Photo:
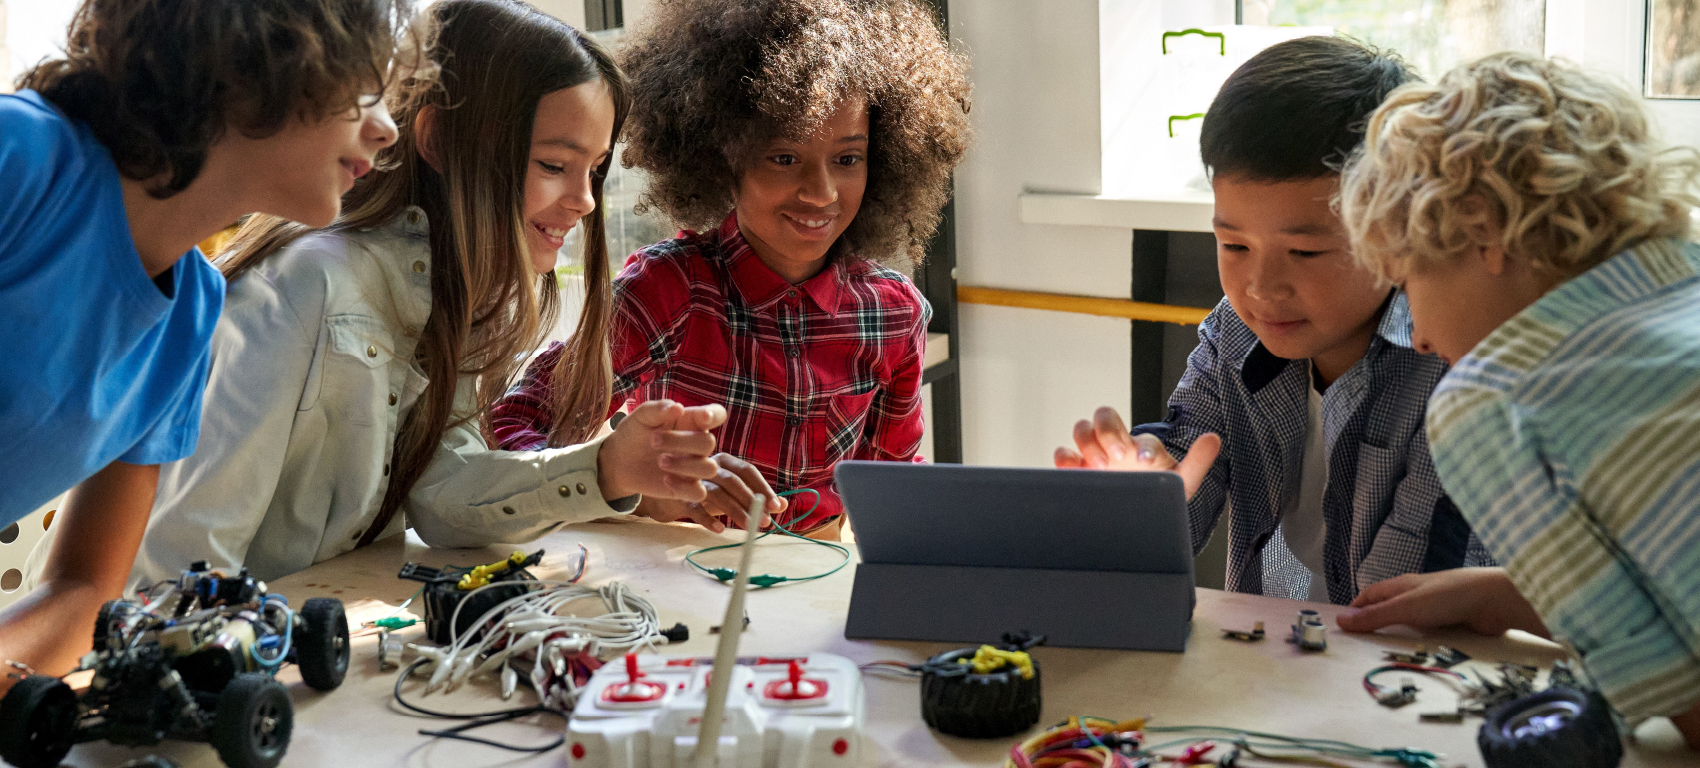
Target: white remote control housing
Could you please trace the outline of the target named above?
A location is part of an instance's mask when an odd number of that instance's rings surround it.
[[[865,701],[860,669],[850,660],[836,655],[816,653],[803,657],[744,657],[734,666],[717,753],[719,768],[816,768],[858,765]],[[567,729],[567,755],[573,768],[692,768],[713,659],[636,655],[600,667],[581,693]]]

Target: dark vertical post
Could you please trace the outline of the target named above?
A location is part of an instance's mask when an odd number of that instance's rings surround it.
[[[931,384],[931,411],[934,455],[930,459],[938,463],[961,463],[963,457],[960,386],[960,325],[954,272],[956,261],[954,215],[954,201],[944,207],[940,226],[928,246],[927,260],[918,273],[918,287],[932,307],[933,313],[928,329],[928,333],[946,333],[949,339],[949,359],[926,370],[923,375],[923,384]]]
[[[586,31],[601,31],[623,27],[623,5],[622,0],[584,0],[585,6],[585,23]]]
[[[1131,321],[1131,382],[1129,424],[1136,424],[1160,420],[1164,416],[1166,394],[1163,390],[1163,324],[1154,322]],[[1165,303],[1169,252],[1169,233],[1165,231],[1134,230],[1132,244],[1131,299],[1140,302]]]
[[[963,457],[961,404],[960,329],[955,272],[957,262],[953,200],[942,209],[940,225],[928,245],[926,261],[915,276],[917,285],[934,311],[927,332],[948,334],[949,359],[926,370],[923,375],[923,385],[931,384],[931,418],[934,443],[932,461],[940,463],[960,463]],[[923,0],[937,15],[942,34],[949,38],[949,0]]]

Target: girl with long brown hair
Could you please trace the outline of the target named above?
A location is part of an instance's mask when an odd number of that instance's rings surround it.
[[[343,216],[321,232],[264,216],[248,222],[219,261],[230,284],[226,314],[217,331],[199,451],[163,470],[156,509],[132,578],[168,578],[194,559],[225,567],[245,565],[259,578],[275,578],[402,530],[404,521],[430,545],[458,547],[530,540],[563,524],[633,512],[640,494],[700,500],[719,467],[708,457],[724,410],[663,404],[625,420],[609,437],[594,439],[611,384],[607,347],[610,289],[600,206],[602,181],[628,105],[626,80],[605,50],[577,30],[515,0],[446,0],[434,6],[431,57],[440,70],[437,83],[413,83],[393,109],[401,136],[379,169],[348,194]],[[491,451],[485,440],[485,413],[558,312],[553,266],[567,230],[582,222],[588,300],[566,354],[575,362],[572,388],[597,416],[572,426],[573,445],[530,452]]]

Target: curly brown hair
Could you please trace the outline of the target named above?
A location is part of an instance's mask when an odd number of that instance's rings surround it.
[[[646,30],[626,44],[620,60],[631,81],[633,102],[622,163],[649,173],[649,186],[639,210],[657,209],[683,227],[702,230],[718,225],[733,208],[739,170],[758,145],[779,136],[802,140],[811,134],[846,96],[865,95],[869,107],[870,141],[867,190],[861,208],[842,238],[856,254],[883,261],[904,259],[919,264],[949,196],[950,174],[969,144],[967,59],[951,51],[935,16],[910,0],[662,0]]]
[[[84,122],[109,151],[122,175],[141,181],[166,174],[148,193],[164,199],[186,188],[199,175],[209,148],[229,126],[256,140],[275,134],[293,117],[315,119],[347,112],[397,78],[415,75],[422,43],[415,29],[411,0],[83,0],[69,27],[65,57],[41,62],[18,79],[17,87],[33,89],[71,118]]]

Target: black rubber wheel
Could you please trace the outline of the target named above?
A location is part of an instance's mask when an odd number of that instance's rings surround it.
[[[285,688],[265,673],[244,673],[236,676],[221,693],[208,739],[228,768],[274,768],[285,754],[292,733],[293,710]]]
[[[135,611],[135,605],[126,601],[116,599],[107,601],[100,607],[93,629],[93,645],[95,651],[107,650],[113,619],[129,615]]]
[[[1622,744],[1615,721],[1606,703],[1598,692],[1556,687],[1508,702],[1490,711],[1478,734],[1478,745],[1487,768],[1615,768],[1622,759]]]
[[[1037,660],[1033,660],[1033,677],[1025,680],[1013,666],[985,674],[938,674],[927,669],[936,665],[955,666],[957,659],[973,657],[978,648],[968,648],[935,656],[924,666],[920,687],[922,716],[926,724],[946,734],[968,738],[1003,738],[1024,732],[1038,721],[1042,708],[1040,669]]]
[[[299,614],[301,621],[293,634],[292,643],[296,661],[304,682],[312,688],[323,691],[335,689],[343,682],[348,668],[350,656],[349,630],[343,606],[337,598],[320,598],[307,599]]]
[[[70,687],[57,678],[33,674],[17,682],[0,702],[0,758],[18,768],[51,768],[58,765],[74,744],[77,726],[78,706],[76,696]]]

